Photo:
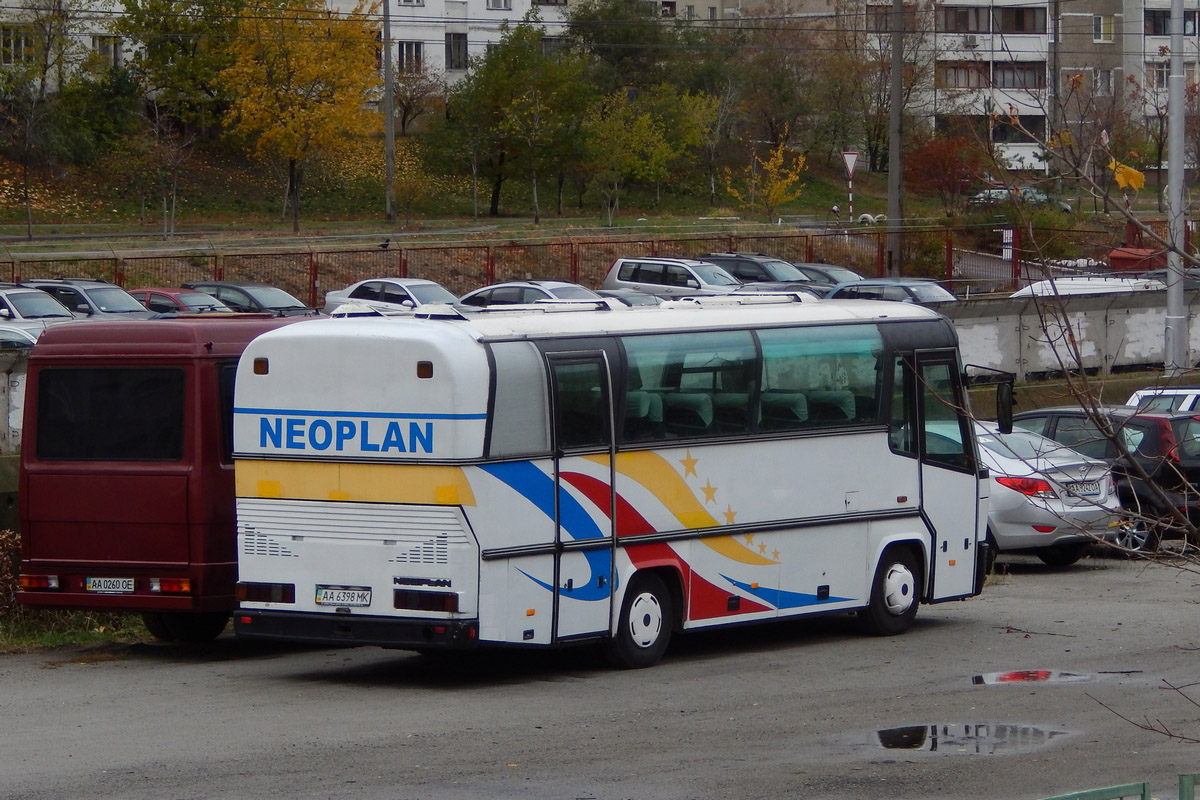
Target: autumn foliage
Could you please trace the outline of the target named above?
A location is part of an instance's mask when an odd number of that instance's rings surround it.
[[[960,136],[944,136],[930,139],[906,155],[904,174],[906,186],[916,193],[935,195],[947,212],[961,206],[966,195],[979,180],[984,172],[985,157],[973,139]]]

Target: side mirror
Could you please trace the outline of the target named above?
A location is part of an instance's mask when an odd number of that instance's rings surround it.
[[[7,319],[11,318],[12,314],[11,310],[7,308],[0,308],[0,318]]]
[[[700,285],[696,279],[690,278],[686,280],[686,287],[694,289],[698,289]]]
[[[90,316],[92,312],[90,308],[86,302],[82,302],[75,305],[73,310],[78,313],[86,314]]]
[[[1003,381],[997,384],[996,402],[997,406],[996,412],[999,432],[1003,434],[1012,433],[1013,425],[1014,387],[1012,381]]]

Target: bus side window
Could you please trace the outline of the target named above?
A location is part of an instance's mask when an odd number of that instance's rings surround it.
[[[771,430],[877,422],[879,401],[878,358],[882,348],[881,337],[873,324],[849,327],[811,327],[759,331],[763,355],[762,429]]]

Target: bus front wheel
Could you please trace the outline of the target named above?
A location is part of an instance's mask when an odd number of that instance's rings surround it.
[[[616,632],[604,645],[604,654],[611,665],[622,669],[635,669],[653,666],[663,657],[670,638],[673,620],[670,594],[661,578],[652,574],[636,577],[627,591],[623,602]]]
[[[916,615],[919,602],[919,570],[911,550],[905,547],[890,547],[884,554],[879,563],[874,579],[868,607],[859,612],[862,627],[868,633],[880,636],[898,635],[908,629]]]

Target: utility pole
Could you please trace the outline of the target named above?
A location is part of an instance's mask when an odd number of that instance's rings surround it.
[[[396,218],[395,209],[395,134],[393,100],[394,83],[392,53],[392,43],[390,27],[390,0],[383,0],[383,35],[384,77],[383,108],[385,137],[385,214],[388,222],[394,222]]]
[[[1185,244],[1184,225],[1185,170],[1184,147],[1185,105],[1185,83],[1183,53],[1184,0],[1171,0],[1170,72],[1168,78],[1168,235],[1170,247],[1167,256],[1167,307],[1164,338],[1164,365],[1167,376],[1175,377],[1187,369],[1188,331],[1184,305],[1182,252]]]
[[[891,34],[892,54],[890,70],[888,189],[888,224],[885,268],[887,276],[899,276],[901,271],[902,189],[902,140],[903,66],[905,20],[902,0],[892,0],[891,19]]]

